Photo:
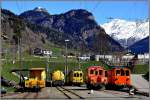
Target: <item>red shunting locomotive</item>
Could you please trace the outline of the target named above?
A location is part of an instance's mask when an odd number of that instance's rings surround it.
[[[103,68],[105,67],[97,66],[91,66],[87,68],[86,71],[86,84],[88,89],[105,89],[106,84],[108,83],[107,78],[107,71]]]

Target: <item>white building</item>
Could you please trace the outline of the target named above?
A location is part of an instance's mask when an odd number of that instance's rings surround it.
[[[145,53],[143,54],[138,54],[138,59],[149,59],[149,53]]]
[[[52,56],[52,51],[44,50],[43,49],[43,54],[47,56]]]
[[[145,53],[143,54],[138,54],[138,59],[139,63],[148,63],[149,61],[149,53]]]
[[[104,61],[108,61],[112,63],[126,63],[130,61],[130,60],[134,58],[135,55],[131,53],[127,53],[127,54],[121,56],[113,55],[95,55],[95,60],[98,61],[101,59],[106,60]],[[144,53],[146,54],[139,54],[138,57],[138,63],[140,64],[144,63],[148,63],[149,61],[149,53]]]
[[[90,57],[86,56],[82,56],[77,58],[80,60],[87,61],[91,60],[90,59]]]
[[[130,54],[129,53],[122,56],[123,61],[124,60],[130,60],[131,59],[136,55]]]
[[[112,55],[95,55],[95,60],[98,61],[101,59],[106,59],[110,61],[112,60]]]

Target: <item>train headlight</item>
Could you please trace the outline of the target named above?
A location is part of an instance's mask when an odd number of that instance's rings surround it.
[[[29,83],[25,83],[25,86],[29,86]]]

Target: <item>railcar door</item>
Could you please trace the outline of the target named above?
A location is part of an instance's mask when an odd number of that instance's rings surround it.
[[[126,85],[130,86],[131,85],[131,81],[130,74],[131,74],[129,69],[127,69],[126,71],[125,69],[126,81]]]
[[[115,69],[114,72],[115,72],[114,75],[115,73],[113,80],[113,84],[117,84],[115,85],[119,84],[121,73],[120,69]]]

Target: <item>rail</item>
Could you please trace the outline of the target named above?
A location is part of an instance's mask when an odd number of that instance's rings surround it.
[[[85,99],[85,98],[79,95],[74,92],[63,87],[56,87],[59,91],[63,93],[68,99],[74,99],[68,94],[67,93],[68,92],[70,93],[81,99]],[[66,91],[67,91],[67,92],[66,92]]]

